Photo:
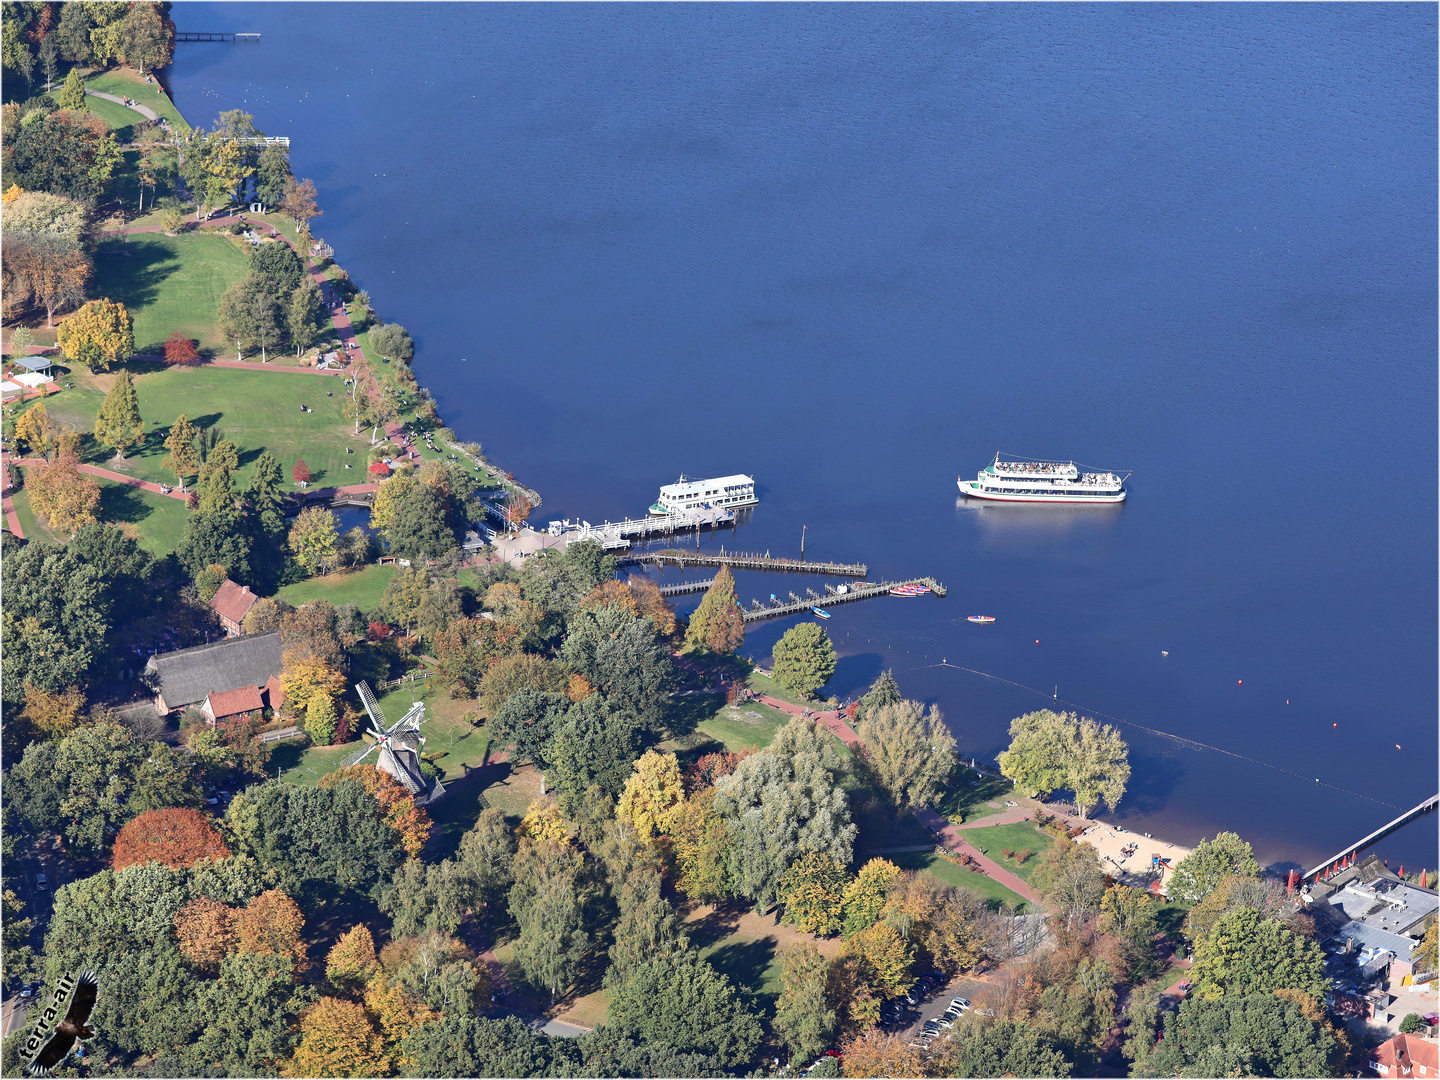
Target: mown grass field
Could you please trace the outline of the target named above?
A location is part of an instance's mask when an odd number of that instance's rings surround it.
[[[139,543],[154,556],[163,557],[178,548],[189,516],[188,508],[179,500],[143,491],[110,480],[98,479],[101,490],[101,502],[98,514],[101,521],[132,524],[139,531]]]
[[[134,323],[135,348],[138,355],[160,355],[164,343],[174,332],[199,341],[202,353],[225,359],[234,359],[233,345],[219,331],[217,316],[219,301],[226,290],[248,272],[248,258],[223,235],[202,232],[169,237],[160,233],[131,235],[126,243],[110,242],[96,250],[94,294],[124,303]]]
[[[371,611],[380,606],[383,593],[398,568],[395,564],[383,565],[370,565],[354,572],[332,574],[307,580],[282,587],[278,594],[296,606],[318,599],[328,599],[333,605],[354,604],[363,612]]]
[[[134,125],[144,122],[145,118],[137,112],[121,104],[89,95],[86,100],[88,110],[101,118],[116,134],[117,141],[128,142],[133,138]]]
[[[1057,842],[1056,838],[1040,831],[1029,823],[1020,822],[965,830],[963,834],[965,840],[1007,870],[1024,880],[1028,881],[1039,861],[1039,856]],[[1022,864],[1012,857],[1003,856],[1002,849],[1018,852],[1029,849],[1033,854]]]
[[[936,801],[935,810],[949,820],[961,815],[966,822],[1005,811],[1004,800],[1012,795],[1013,787],[1012,783],[1004,778],[981,774],[967,767],[960,767],[953,774],[949,784]]]
[[[146,83],[144,77],[132,69],[122,68],[97,73],[85,80],[87,89],[130,97],[183,130],[189,130],[190,126],[162,90],[157,83]]]
[[[312,488],[362,482],[364,455],[369,439],[354,437],[341,412],[344,390],[340,378],[209,367],[173,369],[135,362],[137,396],[148,434],[144,445],[128,452],[125,462],[114,462],[108,449],[89,442],[86,461],[152,482],[176,484],[176,476],[161,464],[167,455],[162,435],[182,412],[199,428],[217,427],[239,447],[241,467],[235,479],[238,491],[247,486],[255,460],[267,449],[281,461],[287,486],[291,486],[291,469],[302,457],[310,468]],[[91,430],[104,392],[112,386],[115,376],[91,376],[81,371],[74,380],[92,393],[56,403],[58,407],[75,412],[82,430]],[[301,413],[300,403],[308,404],[313,411]],[[347,445],[355,449],[353,456],[345,453]],[[356,467],[346,471],[347,461]]]
[[[987,875],[976,873],[954,864],[930,852],[902,852],[884,855],[887,859],[906,870],[924,870],[946,885],[962,888],[986,898],[1013,907],[1027,903],[1023,898]]]

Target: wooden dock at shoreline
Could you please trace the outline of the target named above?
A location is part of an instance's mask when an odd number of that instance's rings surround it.
[[[688,566],[726,566],[739,569],[802,573],[815,573],[864,578],[869,570],[866,564],[847,564],[827,562],[817,562],[770,556],[769,551],[762,555],[751,553],[727,553],[722,549],[719,554],[685,551],[672,548],[627,555],[622,561],[626,563],[644,563],[681,568]]]
[[[828,608],[835,605],[889,594],[892,589],[906,585],[926,585],[938,598],[946,595],[945,586],[929,576],[901,581],[850,584],[842,594],[835,586],[825,585],[823,595],[807,587],[804,599],[792,591],[788,593],[788,600],[775,599],[766,604],[758,600],[752,601],[750,609],[743,609],[743,622],[748,622],[806,612],[815,607]]]
[[[707,591],[714,582],[714,577],[707,579],[700,579],[659,587],[660,595],[667,597]]]
[[[208,32],[176,31],[174,38],[175,43],[223,42],[258,42],[261,37],[261,33],[243,32]]]

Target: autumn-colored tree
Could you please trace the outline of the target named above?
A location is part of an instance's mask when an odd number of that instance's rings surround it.
[[[240,952],[288,957],[297,975],[307,967],[306,944],[303,937],[304,918],[298,905],[281,889],[269,889],[257,896],[243,909],[235,914],[235,951]]]
[[[326,979],[339,993],[358,994],[369,982],[379,970],[379,961],[376,953],[373,936],[368,928],[362,924],[356,924],[336,941],[328,953],[326,959]]]
[[[72,536],[82,527],[96,522],[101,495],[98,483],[80,471],[78,457],[62,450],[51,463],[33,466],[27,479],[32,509],[45,520],[52,532]]]
[[[890,883],[884,910],[885,921],[896,928],[908,942],[926,955],[935,966],[947,971],[969,968],[980,959],[981,945],[976,926],[981,904],[974,895],[944,885],[930,875],[912,872],[900,875]]]
[[[57,340],[66,358],[84,364],[93,371],[104,371],[132,357],[135,347],[131,318],[123,303],[102,299],[89,302],[62,322],[57,333]]]
[[[302,485],[307,484],[311,478],[311,473],[309,468],[303,458],[298,460],[292,470],[292,475],[295,482]]]
[[[843,931],[847,937],[868,928],[880,918],[885,906],[891,884],[902,875],[901,869],[887,859],[875,856],[862,866],[855,879],[846,886],[843,899],[844,911]]]
[[[513,528],[517,528],[527,519],[533,508],[530,500],[518,492],[513,490],[508,493],[504,512],[506,520]]]
[[[175,473],[179,484],[183,493],[185,477],[196,472],[201,464],[196,442],[198,431],[185,414],[181,414],[174,423],[164,444],[169,453],[162,463],[162,467]]]
[[[893,997],[908,984],[914,956],[913,949],[888,922],[882,921],[846,939],[842,954],[853,958],[866,982],[876,994],[886,997]]]
[[[187,808],[148,809],[123,826],[116,837],[111,858],[112,870],[121,870],[129,866],[154,861],[176,868],[186,868],[206,858],[223,859],[232,854],[220,834],[205,815],[196,810]]]
[[[673,753],[659,753],[651,748],[636,761],[619,799],[616,815],[634,825],[638,837],[644,842],[650,843],[660,834],[670,833],[677,818],[678,810],[684,800],[684,791],[677,759]]]
[[[466,619],[453,619],[447,628],[434,635],[431,642],[431,650],[436,660],[436,673],[453,697],[473,696],[490,664],[497,659],[514,654],[520,647],[516,627],[497,620],[481,618]],[[371,640],[382,640],[391,634],[390,628],[382,623],[373,623],[370,628]]]
[[[297,227],[308,227],[308,223],[313,217],[323,215],[323,211],[318,207],[316,187],[311,179],[298,180],[292,176],[285,183],[282,200],[282,210],[292,218]]]
[[[522,653],[496,661],[486,672],[479,683],[477,706],[484,716],[493,718],[507,699],[518,690],[526,689],[562,693],[568,685],[570,669],[563,664],[538,655]]]
[[[25,443],[32,454],[47,456],[58,443],[60,435],[60,428],[50,417],[45,402],[39,401],[22,414],[16,422],[15,435],[16,439]]]
[[[881,999],[872,992],[853,956],[839,956],[830,963],[826,983],[826,1000],[836,1012],[840,1037],[849,1038],[878,1024],[880,1019]]]
[[[173,366],[186,366],[199,364],[202,359],[197,347],[197,340],[183,336],[176,330],[164,343],[164,355],[166,363]]]
[[[208,973],[217,972],[225,956],[234,950],[236,909],[205,897],[199,897],[184,904],[175,914],[175,929],[180,952],[195,968]]]
[[[714,789],[706,787],[687,799],[677,814],[672,833],[677,887],[693,901],[700,903],[718,902],[729,897],[732,891],[730,857],[735,841],[729,823],[714,807]]]
[[[354,780],[376,799],[380,806],[384,822],[398,833],[403,847],[412,858],[417,857],[429,836],[432,819],[424,809],[415,805],[415,801],[405,786],[387,773],[367,763],[363,763],[327,774],[321,781],[321,787],[328,788],[345,780]]]
[[[877,1077],[910,1078],[927,1076],[927,1061],[924,1052],[917,1046],[908,1045],[905,1039],[899,1036],[885,1033],[876,1028],[858,1034],[841,1046],[842,1073],[846,1077]]]
[[[744,635],[742,614],[736,599],[733,575],[727,566],[722,566],[717,573],[715,579],[691,618],[686,633],[686,642],[693,647],[705,647],[716,653],[733,653],[743,642]]]
[[[284,651],[280,680],[284,698],[284,709],[289,716],[303,721],[311,700],[318,695],[337,698],[346,688],[344,676],[326,661],[310,652],[299,648],[291,648]]]
[[[530,804],[517,829],[517,837],[535,843],[550,841],[568,844],[569,834],[569,826],[556,803],[548,799],[537,799]]]
[[[685,788],[690,795],[713,786],[716,781],[731,774],[745,758],[758,751],[757,747],[749,747],[738,751],[718,751],[702,755],[688,766],[685,773]]]
[[[144,442],[144,422],[140,414],[136,391],[129,370],[121,372],[114,385],[103,400],[96,419],[94,434],[97,441],[116,450],[116,457],[123,460],[125,449]]]
[[[392,1058],[384,1052],[384,1041],[363,1005],[333,997],[323,997],[302,1015],[300,1026],[301,1039],[291,1059],[280,1071],[282,1076],[298,1078],[367,1077],[384,1077],[392,1074]]]
[[[635,615],[649,619],[661,636],[668,638],[675,632],[676,620],[674,610],[653,581],[643,575],[630,575],[628,580],[610,579],[600,584],[583,599],[580,605],[581,610],[598,609],[612,604],[620,606]]]
[[[62,739],[77,727],[86,702],[84,694],[76,687],[53,693],[42,690],[29,683],[25,683],[24,706],[19,716],[37,736],[54,741]]]
[[[398,1044],[409,1035],[415,1027],[436,1019],[436,1014],[425,1004],[413,1001],[398,984],[391,981],[382,973],[371,978],[364,996],[365,1006],[381,1035],[387,1052],[398,1053]],[[397,1064],[405,1064],[397,1059]]]
[[[785,909],[784,922],[803,932],[828,937],[837,933],[842,929],[844,910],[843,902],[848,876],[845,868],[828,855],[808,851],[782,874],[778,883],[778,895]]]

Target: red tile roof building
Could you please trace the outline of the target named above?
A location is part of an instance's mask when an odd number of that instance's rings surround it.
[[[264,706],[259,687],[254,686],[243,686],[236,689],[208,694],[201,709],[212,724],[224,721],[231,717],[261,710]]]
[[[244,633],[242,624],[245,617],[259,598],[249,590],[249,586],[241,586],[227,578],[221,585],[208,604],[217,614],[228,636],[233,637]]]
[[[1427,1080],[1440,1076],[1440,1049],[1436,1043],[1415,1035],[1398,1034],[1371,1052],[1367,1063],[1369,1075],[1385,1077],[1389,1080],[1396,1078],[1423,1078]]]

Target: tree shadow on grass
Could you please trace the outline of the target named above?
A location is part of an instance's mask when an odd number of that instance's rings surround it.
[[[774,957],[776,950],[776,941],[769,937],[751,941],[735,942],[722,946],[708,955],[707,959],[715,968],[728,976],[733,984],[743,992],[753,995],[759,994],[763,990],[764,974]]]
[[[277,767],[282,773],[298,767],[302,760],[306,748],[304,744],[290,740],[284,740],[272,744],[273,750],[269,760],[271,765]]]
[[[154,512],[145,495],[135,488],[118,484],[101,485],[100,518],[105,521],[118,521],[138,524]]]
[[[717,906],[701,919],[685,922],[684,929],[692,947],[701,950],[713,945],[734,933],[746,908],[744,902],[731,902]]]
[[[176,254],[164,245],[148,243],[120,245],[114,248],[107,245],[97,252],[96,293],[125,304],[127,310],[133,311],[155,303],[165,282],[180,269],[181,263]],[[156,352],[163,348],[163,342],[141,344],[137,342],[137,352],[144,353]]]
[[[725,697],[720,694],[695,694],[672,699],[664,721],[671,737],[681,738],[694,732],[698,724],[714,716],[725,705]]]

